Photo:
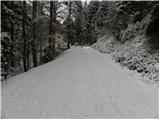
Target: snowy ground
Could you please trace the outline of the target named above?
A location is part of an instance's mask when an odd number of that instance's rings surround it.
[[[143,83],[136,77],[132,74],[123,70],[116,64],[105,54],[102,54],[91,48],[73,48],[64,52],[64,53],[55,60],[44,65],[40,66],[20,75],[13,77],[6,82],[2,82],[2,118],[158,118],[158,89]]]
[[[141,79],[142,81],[147,83],[148,84],[158,86],[159,82],[159,49],[155,49],[151,48],[150,44],[147,42],[147,38],[144,36],[138,36],[133,39],[129,40],[124,43],[118,41],[113,38],[115,37],[111,36],[109,37],[105,35],[105,36],[99,38],[97,41],[92,47],[98,50],[102,53],[110,54],[116,62],[118,62],[121,66],[125,67],[130,70],[137,71],[137,73],[140,73],[142,77]]]

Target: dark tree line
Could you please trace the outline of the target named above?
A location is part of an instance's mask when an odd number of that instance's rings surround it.
[[[2,61],[2,79],[6,79],[9,75],[16,74],[16,72],[26,71],[30,69],[32,66],[36,68],[37,65],[42,63],[43,52],[42,47],[42,41],[44,38],[44,33],[47,37],[49,31],[49,34],[53,34],[53,31],[48,30],[53,26],[53,24],[47,25],[49,22],[49,19],[51,19],[50,21],[54,23],[55,17],[53,20],[52,17],[53,13],[49,13],[51,14],[51,16],[48,20],[48,15],[43,10],[48,8],[48,5],[45,9],[44,2],[32,1],[34,2],[18,1],[3,1],[1,2],[2,6],[1,10],[2,14],[2,33],[1,31],[2,37],[2,57],[1,55]],[[54,8],[54,6],[50,6],[52,7],[50,11],[47,12],[52,12]],[[53,46],[54,40],[52,39],[51,38],[52,44],[51,42],[53,48]],[[40,55],[40,59],[38,59],[38,52]],[[49,25],[51,27],[47,29],[46,29]],[[40,36],[39,36],[38,32],[41,32]],[[45,4],[49,5],[48,1]],[[48,21],[45,24],[44,21]],[[54,57],[54,53],[53,51],[53,55]],[[51,50],[54,51],[54,49]]]

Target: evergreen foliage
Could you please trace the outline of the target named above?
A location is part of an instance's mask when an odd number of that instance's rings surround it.
[[[11,73],[17,74],[13,71],[26,71],[31,68],[43,63],[53,60],[57,54],[55,46],[55,30],[57,23],[62,27],[65,34],[65,40],[68,44],[68,49],[72,45],[91,45],[97,41],[98,31],[101,27],[109,30],[114,38],[122,43],[134,38],[136,36],[141,34],[145,34],[149,38],[148,40],[154,49],[158,49],[159,37],[159,1],[95,1],[91,0],[89,3],[80,1],[17,1],[1,1],[1,32],[2,56],[1,54],[2,62],[2,77],[7,78]],[[48,42],[48,46],[44,45]]]

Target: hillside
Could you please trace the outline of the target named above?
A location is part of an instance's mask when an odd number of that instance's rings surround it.
[[[150,43],[150,39],[158,39],[156,36],[156,35],[149,37],[151,36],[146,36],[143,32],[140,34],[139,35],[139,31],[133,31],[136,29],[128,27],[125,31],[130,31],[121,33],[126,37],[121,37],[121,39],[128,39],[124,42],[116,40],[113,35],[108,32],[108,30],[104,30],[103,28],[103,34],[100,34],[100,30],[99,32],[100,36],[96,43],[91,46],[103,53],[110,54],[116,62],[120,63],[120,65],[129,69],[129,70],[133,70],[136,71],[142,75],[143,79],[140,79],[145,82],[153,85],[157,85],[159,81],[159,49],[157,48],[155,48],[155,42],[154,44]],[[134,33],[134,37],[130,34],[128,33]],[[142,27],[142,23],[138,23],[141,24]],[[106,35],[105,33],[106,31]]]
[[[159,6],[158,2],[155,1],[151,2],[138,2],[134,1],[136,2],[119,2],[121,3],[116,2],[114,3],[110,2],[110,4],[114,6],[115,5],[119,7],[114,7],[107,8],[110,10],[108,15],[108,19],[106,19],[104,26],[98,27],[97,32],[98,38],[96,43],[91,46],[103,53],[111,54],[111,55],[116,62],[120,63],[120,65],[129,69],[129,70],[133,70],[136,71],[141,74],[143,78],[142,81],[146,82],[153,85],[157,85],[159,81],[159,14],[158,9],[159,11]],[[115,12],[116,13],[115,18],[110,16]],[[111,21],[108,20],[113,20]]]

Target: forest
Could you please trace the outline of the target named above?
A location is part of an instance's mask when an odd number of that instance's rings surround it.
[[[1,2],[1,92],[1,118],[19,118],[23,119],[44,118],[64,118],[87,118],[108,118],[135,119],[140,118],[159,119],[159,28],[159,1],[132,1],[78,0],[74,1],[70,0],[58,0],[36,1],[32,0],[14,1],[2,1]]]
[[[149,42],[154,49],[159,49],[159,41],[158,37],[159,33],[159,5],[158,1],[132,1],[134,2],[126,1],[116,1],[118,2],[110,1],[57,1],[29,1],[2,1],[1,4],[1,51],[1,56],[2,80],[6,79],[11,76],[15,75],[23,71],[27,71],[32,68],[55,59],[56,56],[61,52],[69,48],[73,45],[89,46],[96,42],[98,38],[98,36],[102,36],[106,34],[112,34],[114,39],[122,43],[128,41],[138,35],[143,34],[150,37]],[[56,41],[56,34],[60,34],[59,38],[63,36],[63,43],[57,44],[60,41]],[[106,28],[109,33],[104,33]]]

